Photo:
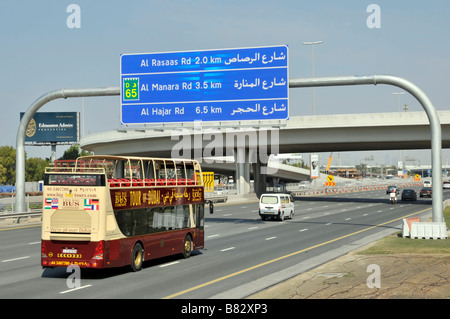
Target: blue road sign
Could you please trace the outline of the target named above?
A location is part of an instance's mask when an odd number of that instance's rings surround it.
[[[289,115],[288,104],[288,46],[266,47],[162,53],[127,54],[121,55],[121,120],[123,124],[159,123],[164,122],[213,121],[287,119]]]

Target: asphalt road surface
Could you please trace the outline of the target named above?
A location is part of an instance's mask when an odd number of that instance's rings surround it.
[[[431,213],[431,198],[419,198],[413,202],[399,202],[395,205],[389,204],[389,198],[384,190],[337,194],[318,197],[298,197],[295,202],[295,214],[293,220],[277,221],[262,221],[258,214],[258,203],[251,203],[216,206],[213,215],[206,215],[206,246],[204,250],[194,251],[190,259],[174,256],[144,263],[144,269],[139,272],[130,272],[127,268],[81,271],[80,287],[71,288],[70,272],[65,268],[43,270],[40,266],[40,225],[22,226],[0,230],[0,298],[68,298],[72,299],[115,298],[175,298],[188,299],[225,298],[230,299],[243,298],[266,287],[305,271],[376,239],[401,229],[402,218],[413,216],[423,216]],[[450,191],[444,189],[444,199],[450,197]]]

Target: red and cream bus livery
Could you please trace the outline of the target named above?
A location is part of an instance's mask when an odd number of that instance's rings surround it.
[[[188,160],[97,155],[82,157],[76,160],[73,167],[56,167],[46,168],[44,181],[43,198],[41,264],[44,268],[65,267],[74,264],[84,268],[104,268],[128,265],[135,271],[141,270],[143,261],[181,253],[185,258],[189,257],[192,251],[204,247],[204,189],[201,169],[198,161]]]

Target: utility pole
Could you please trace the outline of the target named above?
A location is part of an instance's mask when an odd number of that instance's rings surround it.
[[[316,41],[314,42],[303,42],[303,45],[310,45],[312,49],[312,76],[314,79],[315,75],[315,72],[314,67],[315,69],[314,51],[314,46],[323,43],[323,41]],[[314,116],[315,114],[315,87],[312,87],[312,92],[313,110],[312,112]]]

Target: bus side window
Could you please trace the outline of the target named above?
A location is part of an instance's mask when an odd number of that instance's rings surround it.
[[[124,162],[120,160],[117,160],[115,166],[114,173],[114,177],[117,178],[123,178],[124,176]]]
[[[138,179],[142,178],[142,172],[141,161],[139,160],[132,160],[130,161],[125,163],[125,178],[129,178]]]
[[[192,163],[185,163],[186,177],[188,185],[195,185],[194,181],[196,180],[195,172],[194,167]]]
[[[145,178],[148,179],[153,179],[155,178],[154,174],[154,170],[153,161],[147,161],[143,163],[144,165]]]
[[[196,221],[196,227],[202,229],[204,228],[204,204],[197,204],[196,207],[195,212],[196,210],[196,217],[195,215]]]

